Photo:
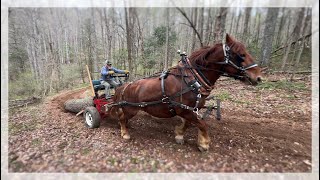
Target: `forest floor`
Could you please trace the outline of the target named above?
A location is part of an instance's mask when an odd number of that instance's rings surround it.
[[[201,153],[197,148],[197,127],[190,127],[185,134],[185,143],[181,145],[176,143],[174,137],[174,126],[180,124],[180,118],[159,119],[142,112],[131,120],[129,131],[132,138],[127,141],[121,138],[118,122],[110,119],[104,120],[99,128],[89,129],[84,126],[83,117],[64,111],[63,104],[67,99],[80,98],[87,89],[62,92],[55,96],[48,98],[39,104],[9,111],[9,172],[311,172],[311,130],[312,119],[311,90],[311,76],[297,76],[297,81],[290,83],[284,81],[284,76],[269,75],[261,86],[247,86],[237,81],[228,78],[219,80],[212,94],[222,99],[222,121],[217,121],[213,115],[211,120],[207,121],[211,140],[209,152]]]

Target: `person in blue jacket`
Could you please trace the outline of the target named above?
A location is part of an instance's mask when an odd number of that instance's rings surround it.
[[[100,78],[101,84],[105,86],[105,95],[106,99],[107,99],[111,98],[110,93],[110,87],[112,86],[115,88],[120,85],[118,82],[116,82],[114,77],[113,76],[114,73],[127,74],[130,72],[127,70],[120,70],[114,67],[112,67],[112,65],[111,61],[107,60],[106,60],[104,65],[101,70],[101,80]]]

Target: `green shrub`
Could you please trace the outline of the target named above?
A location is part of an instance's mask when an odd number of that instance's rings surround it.
[[[222,92],[216,95],[216,98],[221,100],[222,101],[228,100],[232,98],[231,97],[229,93],[225,91]]]
[[[307,90],[307,88],[305,84],[300,82],[293,82],[285,80],[280,80],[275,82],[267,81],[262,83],[257,86],[260,89],[265,89],[272,90],[279,89],[291,91],[298,90]]]
[[[39,83],[37,83],[32,74],[29,70],[28,72],[21,73],[17,79],[18,80],[13,81],[9,81],[9,100],[16,99],[20,99],[32,96],[38,94],[41,90],[41,84]]]

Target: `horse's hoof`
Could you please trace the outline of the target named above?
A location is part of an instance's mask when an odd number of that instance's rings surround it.
[[[184,140],[183,136],[179,135],[178,135],[175,137],[176,143],[180,144],[184,144]]]
[[[130,139],[130,135],[126,134],[124,136],[123,134],[123,139],[128,140]]]
[[[202,152],[207,152],[209,148],[210,147],[204,147],[198,146],[198,149]]]

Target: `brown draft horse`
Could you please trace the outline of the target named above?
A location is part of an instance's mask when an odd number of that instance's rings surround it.
[[[185,80],[189,82],[195,78],[192,70],[202,71],[203,76],[210,82],[199,82],[202,86],[201,93],[202,95],[197,107],[202,108],[205,103],[205,99],[210,93],[214,84],[221,75],[226,74],[230,76],[239,77],[241,81],[254,85],[261,81],[261,69],[253,61],[252,57],[245,48],[243,44],[235,40],[234,38],[227,34],[226,37],[226,46],[230,47],[228,63],[224,63],[227,55],[223,43],[217,44],[211,47],[205,47],[192,53],[188,61],[190,62],[190,69],[185,68],[185,64],[180,61],[178,65],[170,69],[170,74],[184,74]],[[160,103],[159,104],[145,107],[129,106],[114,106],[110,108],[111,116],[119,119],[121,128],[121,136],[125,139],[131,139],[126,126],[129,119],[135,116],[140,109],[156,117],[163,118],[169,118],[176,115],[182,118],[182,124],[175,127],[175,138],[178,143],[183,143],[183,137],[187,128],[193,123],[198,129],[198,147],[200,151],[208,150],[210,141],[207,129],[209,129],[205,121],[200,119],[194,111],[182,108],[177,106],[173,107],[175,114],[172,114],[168,104]],[[129,84],[125,84],[115,90],[114,102],[124,101],[136,103],[157,101],[162,99],[163,95],[161,87],[161,82],[158,77],[154,77],[135,81]],[[182,76],[170,75],[164,80],[165,88],[165,93],[170,96],[175,94],[188,86],[186,82],[182,81]],[[191,91],[183,94],[179,97],[174,97],[174,100],[183,104],[194,107],[197,99],[197,94]],[[239,56],[241,61],[236,61]],[[241,72],[238,68],[242,67]],[[211,87],[204,88],[209,85]]]

